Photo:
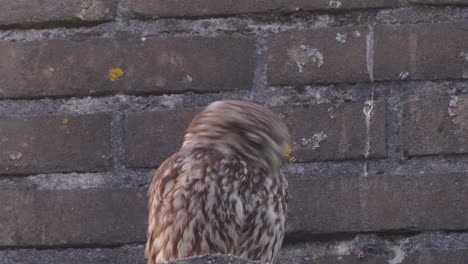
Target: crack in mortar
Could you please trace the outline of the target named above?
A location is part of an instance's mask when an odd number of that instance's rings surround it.
[[[372,26],[369,26],[369,31],[366,37],[366,62],[368,74],[371,81],[374,81],[374,50],[375,46],[374,41],[374,30]]]

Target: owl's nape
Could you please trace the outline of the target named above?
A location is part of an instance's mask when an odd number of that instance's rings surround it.
[[[217,253],[235,255],[249,259],[275,263],[283,239],[287,201],[287,181],[279,170],[283,152],[289,147],[289,136],[286,126],[279,117],[269,110],[257,104],[242,101],[226,100],[212,103],[194,117],[186,132],[183,145],[179,151],[167,159],[157,170],[148,191],[149,211],[146,253],[149,264],[160,263],[193,256]]]

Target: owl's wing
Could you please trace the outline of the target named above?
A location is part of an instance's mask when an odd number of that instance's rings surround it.
[[[165,247],[163,239],[160,238],[162,232],[170,225],[171,225],[174,218],[174,210],[167,210],[171,208],[167,204],[163,204],[170,191],[172,191],[177,179],[179,175],[179,167],[177,163],[180,154],[176,153],[163,162],[156,171],[149,188],[148,193],[148,221],[147,240],[145,254],[149,261],[148,263],[154,263],[159,253],[160,249]]]

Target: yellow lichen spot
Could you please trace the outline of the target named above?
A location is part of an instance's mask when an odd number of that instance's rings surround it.
[[[63,118],[62,122],[65,126],[66,125],[69,123],[69,119],[67,118]]]
[[[292,148],[288,148],[284,153],[284,155],[283,153],[284,157],[288,157],[291,156],[292,152],[293,152]]]
[[[89,94],[96,94],[96,90],[92,90],[94,89],[90,90],[89,89]]]
[[[0,96],[4,95],[4,91],[1,87],[0,90]]]
[[[109,79],[112,81],[116,81],[120,79],[124,74],[124,71],[122,69],[118,68],[114,68],[109,70]]]
[[[287,162],[293,163],[297,161],[298,160],[294,157],[292,155],[293,150],[290,148],[288,149],[283,153],[284,157],[289,161]]]

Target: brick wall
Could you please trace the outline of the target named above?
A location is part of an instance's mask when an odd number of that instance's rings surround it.
[[[0,12],[0,263],[144,263],[143,246],[145,241],[146,189],[156,167],[180,145],[183,131],[196,111],[214,100],[230,98],[250,100],[267,105],[282,114],[291,130],[297,162],[283,168],[289,177],[291,197],[286,239],[279,263],[368,263],[397,264],[468,263],[468,64],[468,1],[464,0],[288,0],[67,0],[2,0]]]

